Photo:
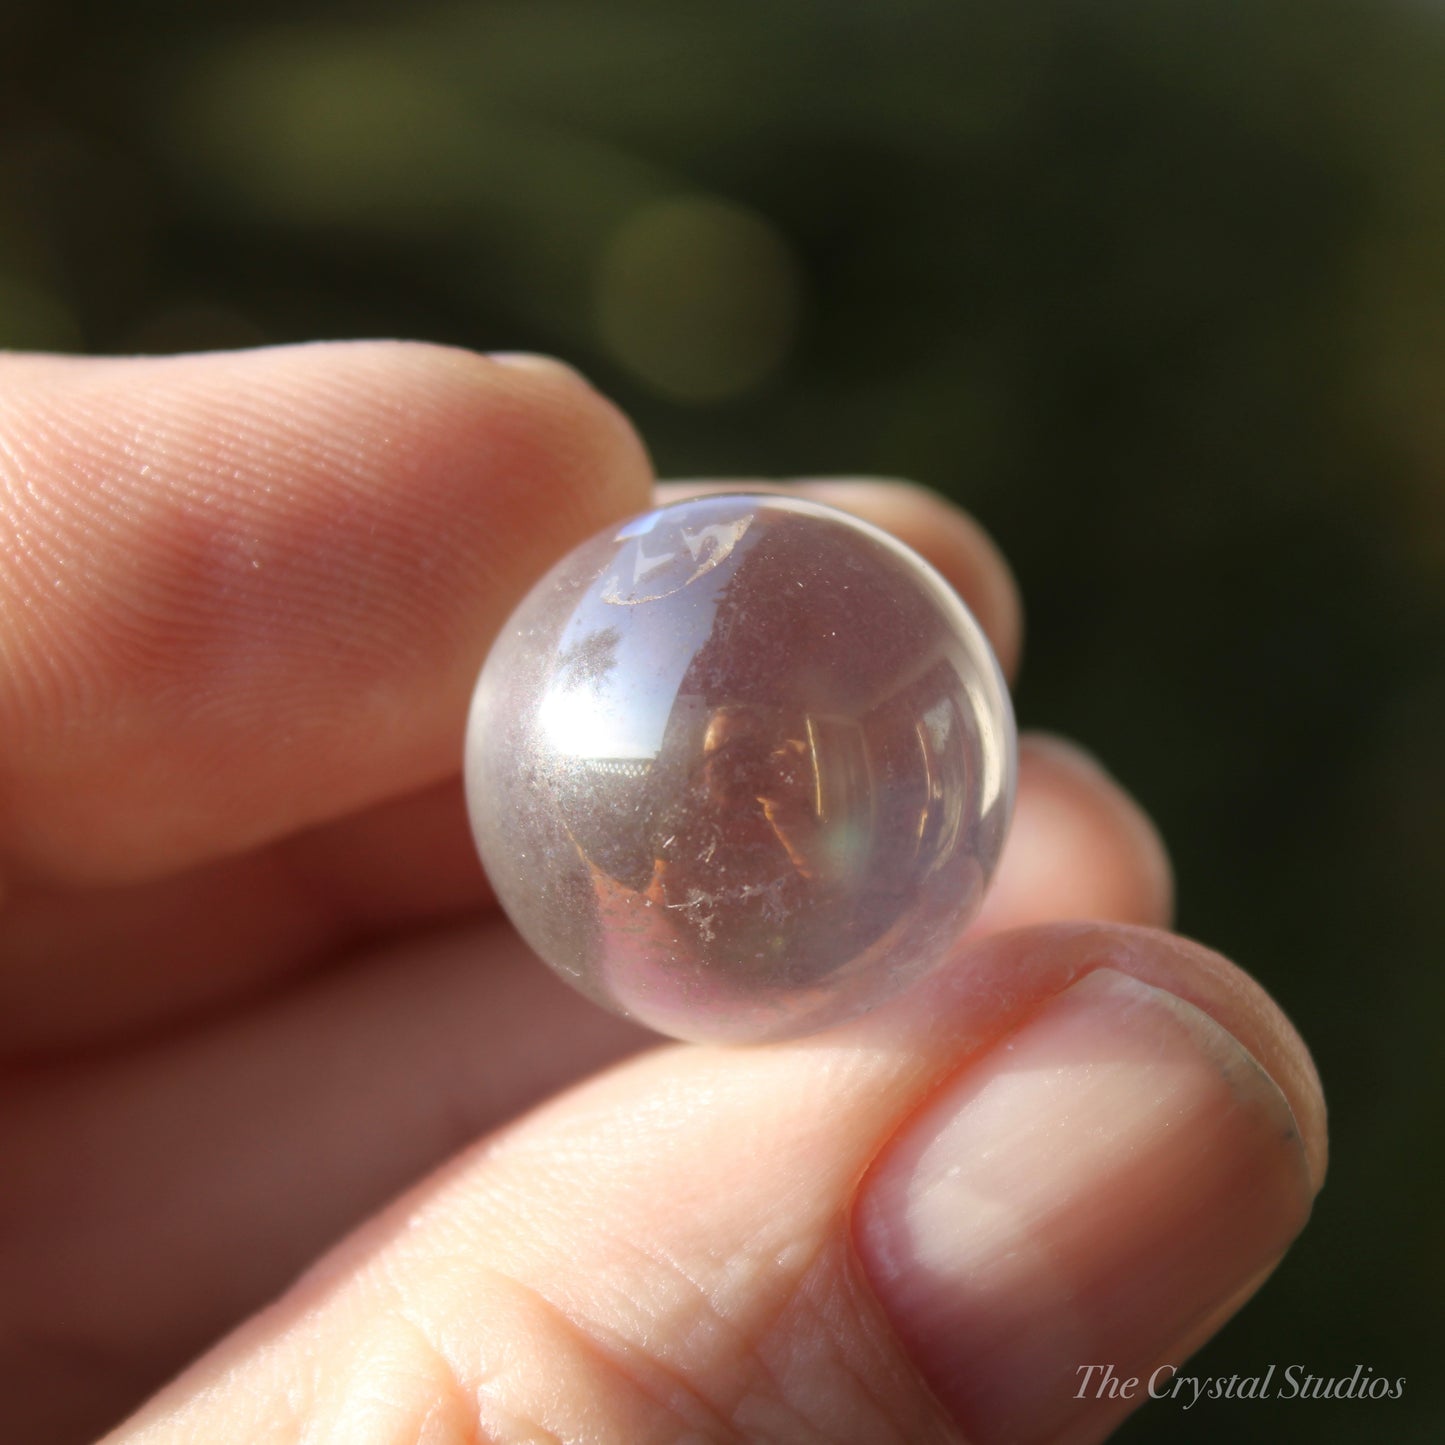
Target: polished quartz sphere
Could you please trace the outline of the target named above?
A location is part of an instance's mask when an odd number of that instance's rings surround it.
[[[787,496],[720,494],[660,507],[597,535],[560,561],[525,598],[499,635],[479,679],[468,727],[465,770],[469,811],[481,856],[499,899],[526,942],[561,975],[598,1002],[676,1038],[743,1043],[804,1034],[859,1014],[939,965],[978,906],[1001,849],[1012,804],[1016,762],[1012,707],[989,644],[957,595],[931,567],[888,534],[833,508]]]

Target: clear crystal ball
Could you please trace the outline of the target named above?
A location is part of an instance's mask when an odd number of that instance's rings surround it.
[[[497,639],[478,682],[468,728],[465,769],[469,811],[481,857],[500,901],[525,940],[555,971],[599,1003],[679,1039],[742,1043],[800,1035],[847,1019],[888,998],[941,963],[977,907],[1003,847],[1017,768],[1009,695],[984,635],[955,592],[926,562],[881,530],[825,505],[774,495],[713,495],[658,508],[592,538],[559,562],[524,599]]]

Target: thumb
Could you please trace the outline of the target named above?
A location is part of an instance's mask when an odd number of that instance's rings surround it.
[[[178,1379],[112,1438],[126,1442],[208,1439],[681,1441],[1089,1441],[1146,1399],[1149,1372],[1194,1350],[1260,1283],[1305,1221],[1324,1166],[1323,1105],[1308,1053],[1258,986],[1199,946],[1147,929],[1078,923],[985,938],[912,995],[864,1020],[810,1040],[747,1050],[666,1046],[595,1079],[465,1154],[345,1242],[278,1301]],[[1132,1391],[1100,1391],[1090,1365],[1138,1382]]]

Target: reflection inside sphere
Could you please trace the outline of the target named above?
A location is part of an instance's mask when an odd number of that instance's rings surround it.
[[[1012,721],[997,669],[976,626],[944,582],[892,539],[827,507],[776,497],[719,496],[655,510],[582,546],[542,581],[514,616],[484,668],[469,732],[468,793],[479,844],[500,898],[525,937],[550,963],[599,1000],[680,1037],[748,1040],[806,1031],[858,1012],[934,964],[976,906],[1000,848],[1012,791]]]

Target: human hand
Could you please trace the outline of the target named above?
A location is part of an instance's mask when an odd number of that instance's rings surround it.
[[[1303,1224],[1325,1167],[1324,1106],[1306,1049],[1260,988],[1220,957],[1168,934],[1169,868],[1151,827],[1114,781],[1064,743],[1024,739],[1015,825],[985,911],[942,973],[878,1012],[817,1038],[745,1050],[663,1045],[578,998],[529,957],[491,903],[468,836],[457,773],[468,692],[490,637],[531,580],[573,543],[649,502],[649,465],[624,419],[564,368],[391,343],[140,361],[0,357],[0,1139],[0,1439],[69,1442],[106,1427],[212,1340],[236,1328],[116,1430],[113,1441],[767,1441],[1094,1441],[1141,1401],[1080,1389],[1090,1363],[1139,1378],[1197,1348],[1258,1285]],[[895,531],[952,578],[1011,671],[1020,633],[1013,587],[990,543],[960,514],[911,487],[832,482],[814,492]]]

